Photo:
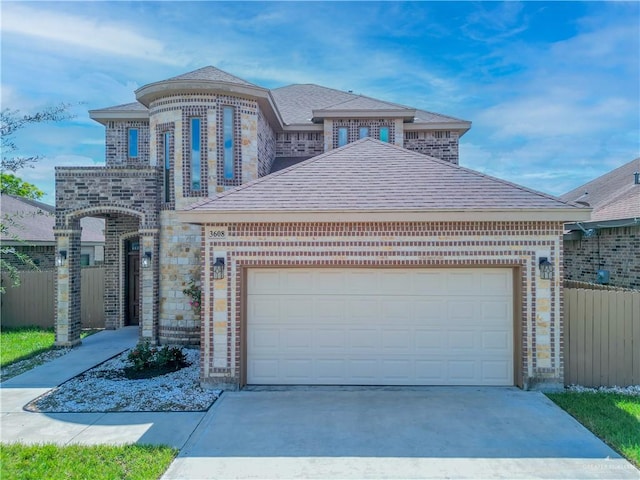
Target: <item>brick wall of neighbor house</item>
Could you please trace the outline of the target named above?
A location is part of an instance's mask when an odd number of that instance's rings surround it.
[[[183,290],[189,287],[189,283],[193,279],[200,283],[200,259],[201,227],[182,223],[177,220],[175,211],[163,211],[160,216],[161,220],[159,264],[160,272],[159,307],[159,343],[184,344],[198,345],[200,341],[200,318],[190,304],[190,298],[184,295]]]
[[[526,389],[541,383],[563,384],[562,330],[561,323],[562,301],[562,278],[542,281],[538,275],[538,258],[545,255],[553,261],[562,276],[562,224],[554,222],[502,222],[444,223],[419,223],[241,224],[205,225],[203,230],[204,302],[202,341],[201,377],[203,382],[233,388],[239,385],[243,343],[242,318],[244,278],[244,267],[291,266],[398,266],[424,267],[435,266],[502,266],[515,268],[519,276],[515,291],[520,293],[520,308],[514,315],[522,331],[521,356],[517,359],[522,373],[521,381]],[[213,281],[211,267],[217,256],[226,258],[226,278]],[[220,240],[220,232],[226,237]]]
[[[269,174],[276,156],[276,137],[275,133],[260,109],[259,108],[258,113],[257,144],[258,152],[257,151],[258,161],[258,176],[261,177]]]
[[[459,136],[457,132],[453,131],[404,131],[404,148],[431,156],[446,161],[456,164],[459,162]]]
[[[16,252],[26,254],[35,264],[40,270],[49,270],[55,267],[55,245],[38,245],[36,246],[13,246]],[[31,270],[32,267],[24,263],[15,255],[2,253],[2,259],[19,270]]]
[[[127,165],[127,166],[142,165],[149,165],[149,150],[150,130],[148,121],[111,121],[106,125],[105,142],[106,151],[105,155],[107,167]],[[138,143],[138,156],[135,158],[128,158],[128,128],[138,128],[139,132]]]
[[[595,283],[598,270],[608,270],[610,274],[610,285],[621,287],[640,289],[640,226],[630,226],[628,227],[606,228],[598,229],[597,234],[591,237],[583,237],[578,240],[569,240],[564,242],[565,255],[564,260],[565,275],[567,279]]]
[[[277,134],[276,145],[276,156],[281,157],[306,157],[315,156],[324,153],[324,136],[323,132],[286,132]]]

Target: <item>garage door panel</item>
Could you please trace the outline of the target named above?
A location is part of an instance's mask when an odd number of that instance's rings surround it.
[[[507,269],[431,269],[427,270],[405,269],[337,269],[289,269],[273,270],[267,275],[257,275],[261,270],[249,270],[247,305],[247,381],[251,384],[470,385],[513,385],[513,336],[511,271]],[[293,294],[289,286],[296,283]]]

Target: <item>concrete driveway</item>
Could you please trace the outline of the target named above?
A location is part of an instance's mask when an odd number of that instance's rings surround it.
[[[540,393],[522,391],[512,388],[439,387],[412,389],[311,388],[224,393],[208,413],[163,478],[167,479],[206,478],[306,479],[415,478],[548,478],[613,479],[640,478],[640,472],[594,436]]]

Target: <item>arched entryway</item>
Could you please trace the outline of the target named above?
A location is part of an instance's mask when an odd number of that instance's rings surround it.
[[[106,329],[116,329],[129,325],[138,325],[141,339],[155,343],[157,339],[158,241],[158,228],[147,228],[145,213],[130,208],[115,206],[103,206],[76,210],[59,217],[55,231],[58,257],[63,259],[57,267],[56,284],[56,346],[74,345],[80,342],[81,319],[80,314],[80,236],[81,232],[80,219],[86,216],[105,218],[105,292],[104,297]]]

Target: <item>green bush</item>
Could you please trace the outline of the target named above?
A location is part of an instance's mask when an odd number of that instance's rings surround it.
[[[175,371],[188,365],[187,360],[182,348],[165,346],[158,348],[151,346],[149,342],[139,343],[127,356],[129,364],[126,368],[131,371],[140,372],[149,370],[160,371]]]

